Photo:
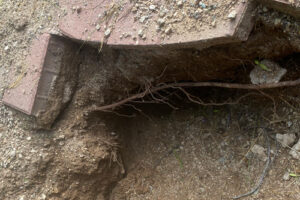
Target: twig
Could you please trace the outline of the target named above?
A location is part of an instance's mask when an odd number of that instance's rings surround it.
[[[241,195],[234,197],[232,198],[234,199],[238,199],[249,196],[253,194],[257,191],[258,191],[262,184],[265,177],[266,177],[267,173],[268,170],[271,162],[270,149],[270,145],[269,136],[266,134],[265,133],[267,140],[267,147],[268,145],[267,155],[268,157],[266,162],[265,167],[261,175],[258,183],[256,187],[254,187],[251,191]]]
[[[164,76],[165,72],[167,69],[168,65],[166,65],[161,73],[156,79],[157,80],[158,80]]]
[[[116,114],[116,115],[121,117],[132,118],[136,116],[134,115],[129,115],[123,114],[110,110],[103,110],[103,112],[106,112]]]
[[[154,87],[150,87],[144,91],[140,93],[132,95],[132,96],[122,100],[118,102],[103,106],[97,107],[99,106],[92,106],[88,111],[94,110],[99,111],[110,109],[114,109],[114,108],[124,104],[133,100],[142,98],[147,95],[152,93],[152,94],[161,90],[170,89],[168,88],[189,87],[218,87],[222,88],[239,89],[254,90],[269,89],[274,88],[291,86],[295,86],[300,84],[300,79],[296,79],[298,80],[291,81],[287,81],[276,83],[263,84],[259,85],[249,84],[227,83],[213,82],[189,82],[175,83],[165,84],[160,86]]]
[[[182,91],[187,97],[191,102],[201,105],[210,106],[215,106],[232,105],[237,104],[243,99],[246,97],[253,95],[260,95],[257,93],[248,93],[240,97],[235,101],[231,102],[230,101],[226,101],[221,103],[206,103],[202,101],[202,100],[197,97],[194,96],[190,94],[185,90],[183,88],[179,87],[178,89]]]
[[[153,99],[158,101],[159,102],[165,103],[167,105],[171,108],[175,110],[179,109],[177,108],[170,103],[164,100],[165,99],[160,99],[154,96],[154,95],[151,91],[151,89],[149,93]]]
[[[273,97],[266,93],[260,90],[258,90],[260,93],[270,99],[273,103],[273,120],[276,114],[277,117],[277,113],[275,112],[277,112],[276,103],[274,97]]]
[[[283,101],[285,103],[291,108],[294,110],[299,110],[299,109],[290,104],[287,100],[282,97],[282,95],[279,95],[279,99]]]
[[[261,136],[261,132],[255,139],[253,143],[246,153],[244,155],[242,159],[240,160],[239,165],[241,165],[246,158],[249,153],[252,149],[258,140]]]
[[[141,111],[143,110],[139,109],[135,106],[131,104],[124,104],[131,107],[135,110],[137,111],[151,121],[153,121],[152,118],[147,115],[143,112]]]

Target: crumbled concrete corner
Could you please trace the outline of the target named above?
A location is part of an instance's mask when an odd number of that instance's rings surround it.
[[[50,127],[51,125],[60,113],[71,100],[76,88],[78,73],[78,68],[80,60],[79,55],[77,54],[79,47],[76,43],[64,39],[58,36],[52,36],[49,45],[47,54],[45,58],[44,69],[40,80],[37,95],[37,101],[33,109],[33,113],[37,118],[38,125],[44,128],[46,127]]]

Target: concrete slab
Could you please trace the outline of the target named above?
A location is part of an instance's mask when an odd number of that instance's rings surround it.
[[[80,46],[55,35],[43,34],[33,41],[28,57],[26,59],[26,68],[24,73],[12,83],[11,87],[6,90],[3,99],[3,103],[29,115],[37,116],[39,121],[42,119],[44,124],[50,123],[55,119],[59,112],[71,98],[76,84],[76,81],[79,59],[76,53]]]
[[[88,42],[99,43],[103,43],[112,46],[127,48],[134,48],[138,46],[152,47],[171,46],[177,46],[181,47],[188,46],[194,46],[202,49],[214,45],[247,40],[253,25],[252,19],[254,6],[253,2],[242,3],[244,1],[239,1],[227,12],[225,17],[221,17],[215,16],[211,24],[204,24],[198,27],[202,30],[195,30],[191,31],[186,29],[176,29],[176,24],[180,25],[181,23],[183,28],[190,18],[186,16],[179,22],[174,22],[169,24],[172,29],[172,33],[168,34],[168,30],[164,30],[167,34],[162,35],[161,32],[157,32],[158,18],[162,19],[159,15],[159,13],[154,11],[148,17],[152,19],[147,22],[141,22],[143,18],[137,19],[132,9],[135,6],[129,1],[120,1],[119,7],[115,8],[113,2],[109,0],[91,0],[87,3],[77,0],[69,0],[71,1],[60,0],[60,5],[66,10],[67,14],[60,22],[59,27],[63,34],[74,39]],[[235,13],[234,17],[230,19],[226,16],[231,12]],[[142,30],[146,37],[142,39],[141,32]],[[160,3],[158,2],[155,7],[159,7]],[[202,23],[200,19],[196,23]],[[109,11],[115,9],[113,13]],[[106,20],[109,16],[110,20]]]
[[[44,64],[45,58],[47,52],[48,46],[50,39],[50,34],[44,34],[39,37],[35,40],[34,40],[32,45],[28,56],[25,63],[25,68],[26,72],[22,73],[16,80],[14,80],[11,86],[5,93],[3,99],[4,104],[5,104],[25,113],[31,115],[34,107],[35,99],[37,92],[38,85]]]

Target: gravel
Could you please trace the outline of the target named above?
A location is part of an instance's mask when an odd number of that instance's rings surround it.
[[[43,160],[47,158],[48,149],[43,147],[45,134],[34,134],[33,127],[33,119],[25,115],[3,105],[1,100],[5,90],[15,79],[20,73],[31,42],[38,34],[56,29],[57,25],[57,17],[61,16],[62,12],[58,7],[58,0],[48,1],[36,1],[22,0],[16,1],[0,0],[0,15],[1,19],[0,28],[0,145],[0,200],[7,200],[14,199],[18,200],[37,199],[40,197],[40,192],[43,186],[37,185],[31,189],[27,187],[33,184],[38,173],[38,166],[43,163]]]

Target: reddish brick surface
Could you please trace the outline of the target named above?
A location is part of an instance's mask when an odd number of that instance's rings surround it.
[[[77,44],[71,41],[55,35],[43,34],[33,41],[30,51],[30,53],[27,57],[26,62],[26,69],[24,74],[15,80],[13,80],[13,87],[6,90],[3,99],[3,103],[27,114],[42,117],[43,114],[50,110],[55,113],[59,113],[58,111],[63,107],[66,102],[62,102],[64,95],[64,90],[66,83],[68,88],[68,89],[73,91],[74,81],[74,77],[76,77],[77,69],[79,58],[76,53],[79,48]],[[58,95],[54,97],[53,95]]]
[[[27,114],[32,114],[32,112],[37,92],[38,85],[42,71],[47,50],[50,38],[50,34],[44,34],[34,40],[32,45],[28,56],[25,63],[25,73],[19,77],[20,81],[16,78],[12,83],[13,87],[7,90],[4,95],[3,100],[4,104],[8,105]]]
[[[71,38],[79,40],[99,43],[104,42],[108,45],[120,47],[129,47],[141,46],[154,47],[164,45],[175,45],[181,47],[185,45],[205,48],[213,45],[246,40],[252,28],[251,15],[252,10],[248,8],[252,6],[251,3],[241,3],[236,6],[237,16],[235,20],[231,20],[225,19],[214,28],[208,27],[204,27],[204,31],[200,32],[187,32],[181,35],[175,34],[171,34],[169,39],[162,40],[158,35],[154,26],[148,27],[147,34],[147,39],[143,40],[138,37],[138,42],[133,40],[132,37],[120,39],[121,34],[125,32],[130,32],[137,35],[138,30],[142,28],[141,24],[137,22],[134,22],[134,16],[131,11],[131,5],[128,0],[119,16],[119,20],[117,21],[111,34],[106,40],[104,37],[104,26],[102,23],[99,31],[96,30],[96,25],[99,21],[98,15],[108,9],[112,1],[108,0],[91,0],[86,4],[77,0],[71,0],[67,2],[65,0],[61,0],[60,3],[63,8],[67,11],[67,15],[61,20],[59,26],[63,34]],[[80,7],[80,12],[74,11],[73,7]]]

